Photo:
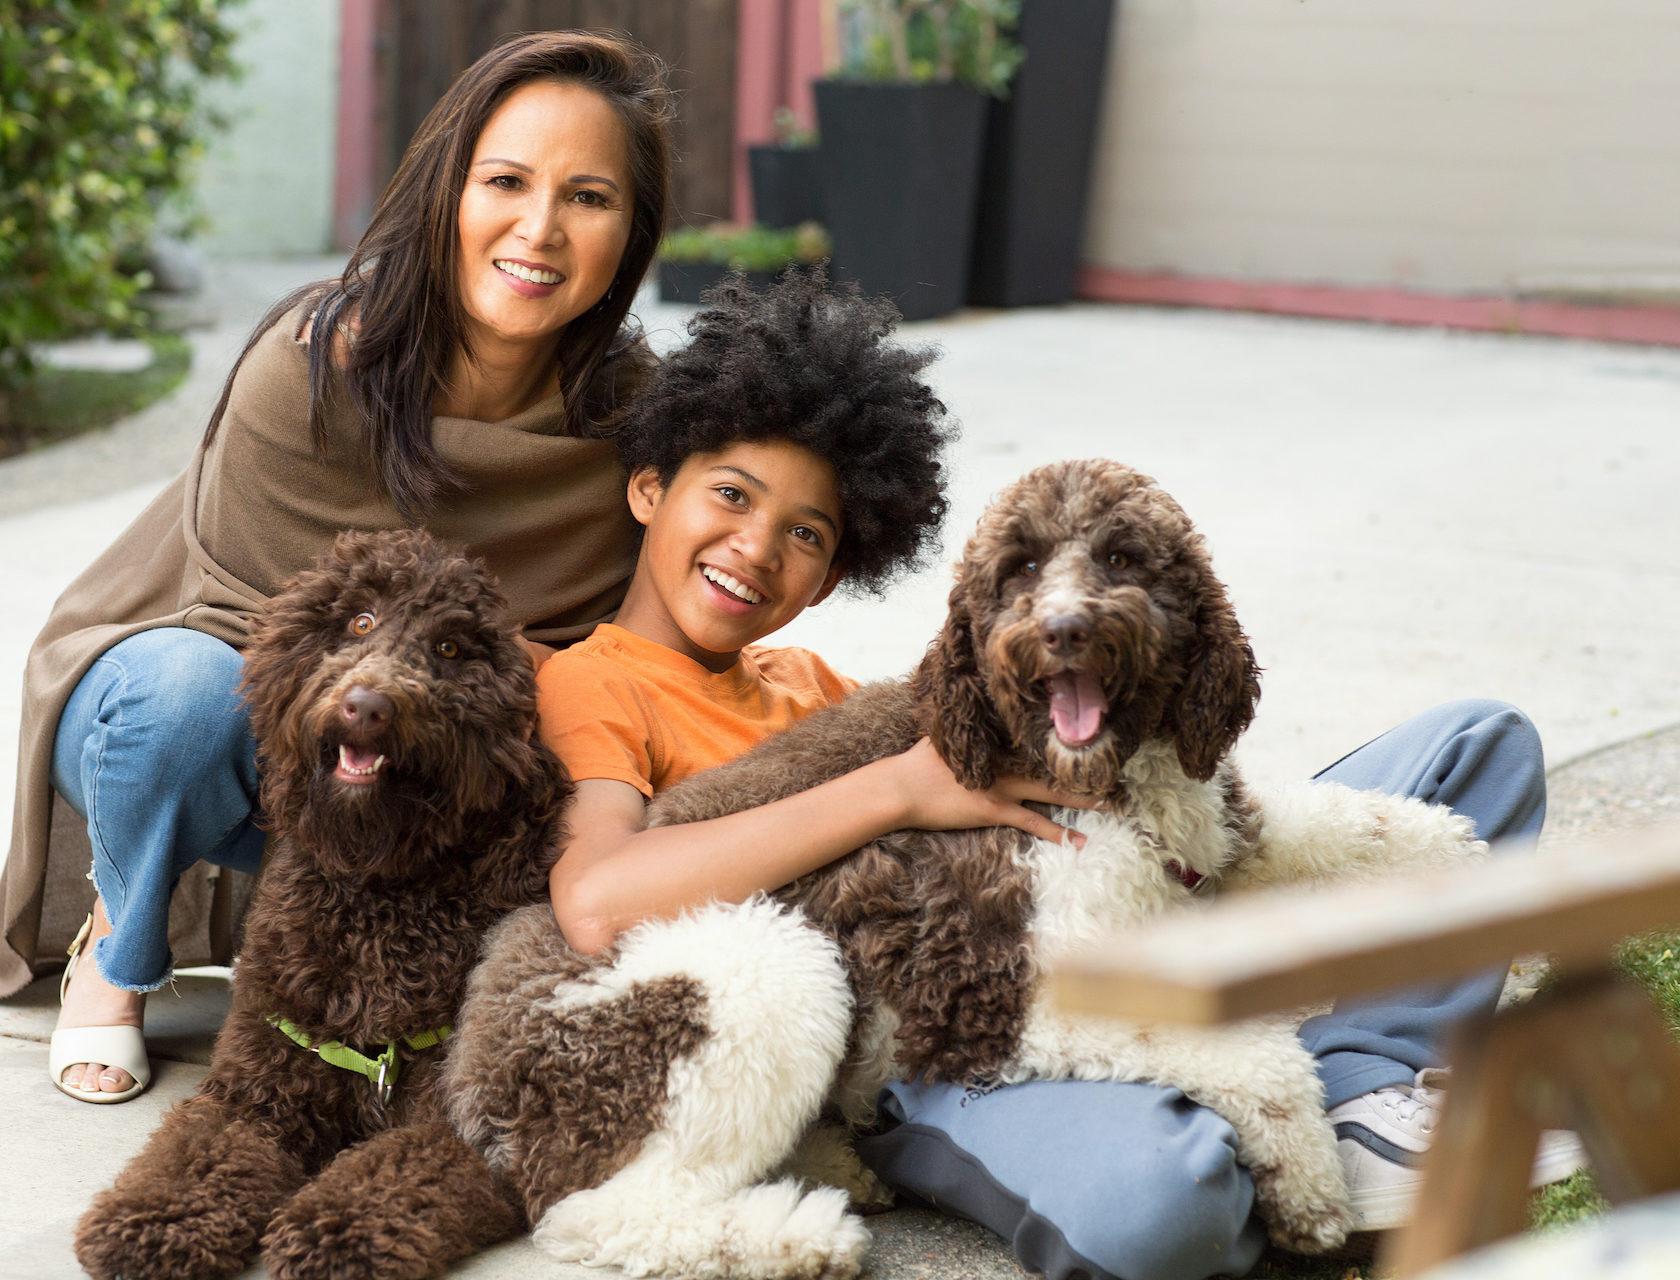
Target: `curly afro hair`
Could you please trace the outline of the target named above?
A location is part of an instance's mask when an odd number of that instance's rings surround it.
[[[804,447],[834,466],[843,509],[843,532],[835,552],[846,586],[875,593],[934,549],[947,506],[941,452],[955,431],[943,404],[918,375],[938,354],[932,347],[908,348],[888,340],[900,317],[889,300],[864,298],[854,285],[830,286],[821,268],[791,269],[771,288],[756,292],[737,274],[704,295],[706,304],[687,324],[693,341],[668,357],[620,417],[617,445],[628,469],[653,468],[668,485],[686,459],[740,442],[785,441]]]

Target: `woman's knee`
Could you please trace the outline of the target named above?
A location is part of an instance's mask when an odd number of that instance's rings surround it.
[[[114,687],[109,716],[127,730],[140,733],[157,746],[159,758],[199,769],[230,758],[242,758],[250,753],[249,714],[237,690],[244,663],[238,651],[215,638],[185,628],[156,628],[132,636],[109,649],[99,661],[115,668],[121,674]]]

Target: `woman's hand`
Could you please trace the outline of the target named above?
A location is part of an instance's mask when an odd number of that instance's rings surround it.
[[[1025,801],[1089,810],[1100,802],[1095,798],[1059,791],[1046,784],[1020,776],[1001,777],[989,788],[973,791],[962,785],[928,739],[923,737],[910,750],[887,760],[904,814],[903,827],[927,830],[954,830],[1007,825],[1052,842],[1070,841],[1082,848],[1086,837],[1025,806]]]

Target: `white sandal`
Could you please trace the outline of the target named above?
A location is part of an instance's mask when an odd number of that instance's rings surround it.
[[[120,1103],[137,1096],[150,1083],[151,1073],[142,1030],[132,1025],[119,1024],[54,1030],[51,1037],[49,1055],[49,1074],[55,1087],[67,1095],[82,1101],[98,1104]],[[97,1063],[127,1071],[136,1082],[128,1089],[118,1092],[73,1087],[63,1082],[62,1075],[71,1065]],[[91,932],[93,918],[90,913],[68,949],[69,960],[60,983],[60,998],[62,1002],[73,972]]]

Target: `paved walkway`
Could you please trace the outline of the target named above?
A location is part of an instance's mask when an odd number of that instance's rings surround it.
[[[1554,762],[1586,757],[1554,774],[1554,830],[1600,829],[1680,807],[1680,733],[1653,732],[1680,723],[1674,635],[1680,630],[1680,352],[1170,310],[1079,306],[1022,312],[980,312],[908,328],[907,337],[945,348],[932,376],[966,431],[953,460],[955,496],[946,557],[880,601],[831,600],[785,633],[860,677],[899,673],[911,664],[939,625],[950,559],[990,493],[1034,464],[1102,453],[1156,474],[1202,525],[1266,669],[1265,701],[1241,752],[1251,773],[1279,778],[1312,772],[1417,709],[1465,693],[1508,698],[1536,718]],[[0,465],[0,550],[11,606],[0,618],[0,772],[12,770],[20,677],[26,646],[60,590],[184,463],[244,334],[269,299],[336,266],[323,260],[221,267],[215,285],[224,323],[194,339],[195,370],[175,396],[114,429]],[[195,1086],[225,994],[214,977],[192,977],[148,1011],[160,1076],[146,1099],[114,1109],[77,1106],[43,1081],[51,992],[0,1008],[0,1066],[13,1119],[11,1155],[0,1174],[0,1278],[73,1275],[67,1233],[82,1205],[112,1178],[168,1105]],[[1006,1256],[974,1228],[901,1211],[878,1220],[877,1276],[1015,1276]],[[519,1243],[477,1259],[462,1276],[512,1276],[538,1264]],[[684,310],[650,304],[642,312],[658,347],[677,341]],[[9,830],[10,793],[0,788],[0,830]]]

